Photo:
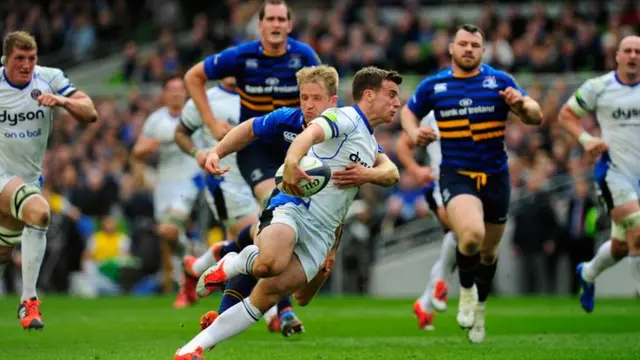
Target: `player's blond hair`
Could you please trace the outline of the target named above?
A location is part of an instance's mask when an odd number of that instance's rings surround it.
[[[27,32],[23,31],[15,31],[7,34],[4,40],[3,45],[3,56],[9,57],[12,53],[14,49],[27,50],[37,50],[37,44],[35,39],[32,35]]]
[[[325,65],[319,65],[321,66],[304,67],[297,72],[296,75],[298,87],[305,83],[310,83],[323,84],[328,92],[329,96],[336,96],[338,92],[339,79],[339,75],[336,69],[333,67]]]

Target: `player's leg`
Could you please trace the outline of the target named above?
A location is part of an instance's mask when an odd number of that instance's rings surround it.
[[[508,215],[511,191],[509,173],[506,172],[489,176],[487,183],[481,190],[481,196],[483,203],[483,207],[485,226],[485,236],[482,243],[480,251],[480,263],[477,268],[475,276],[475,281],[478,291],[478,304],[476,308],[474,326],[468,331],[468,339],[473,343],[479,343],[484,341],[485,333],[485,315],[486,303],[493,281],[497,268],[498,255],[500,242],[503,235]]]
[[[588,313],[593,312],[595,305],[595,280],[600,273],[613,266],[630,252],[627,241],[628,229],[622,221],[637,211],[638,207],[638,198],[632,181],[621,174],[610,169],[603,178],[597,179],[596,183],[601,200],[612,219],[611,236],[612,241],[603,243],[598,250],[595,257],[589,262],[579,264],[576,270],[580,278],[581,289],[579,298],[581,306]]]
[[[20,240],[22,244],[22,266],[23,288],[18,313],[23,329],[42,329],[44,325],[39,307],[40,303],[36,290],[40,269],[46,250],[46,236],[50,219],[50,206],[40,192],[40,187],[34,184],[27,184],[20,178],[14,177],[4,182],[0,196],[0,211],[3,215],[0,221],[0,226],[9,237],[17,238],[18,231],[23,230]]]
[[[175,360],[188,359],[188,354],[199,354],[204,350],[209,349],[221,342],[241,333],[260,320],[263,314],[276,304],[282,297],[290,295],[303,286],[307,280],[307,276],[301,262],[297,256],[292,256],[289,263],[281,274],[277,276],[259,280],[251,295],[229,309],[217,318],[214,323],[199,334],[176,353]]]
[[[471,328],[475,319],[475,311],[478,301],[477,289],[475,283],[475,272],[480,262],[480,247],[485,235],[483,205],[477,194],[476,181],[454,172],[442,171],[440,181],[441,191],[446,208],[448,220],[459,239],[457,248],[456,259],[459,271],[460,289],[460,296],[457,320],[460,326],[464,328]]]

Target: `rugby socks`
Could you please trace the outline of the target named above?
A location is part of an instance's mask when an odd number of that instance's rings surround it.
[[[285,313],[289,312],[293,312],[292,305],[289,295],[278,302],[277,307],[278,314],[281,318]]]
[[[494,264],[488,265],[480,263],[476,270],[475,282],[478,290],[478,301],[483,303],[487,300],[489,293],[491,289],[491,285],[496,272],[497,266],[497,260]]]
[[[237,239],[237,243],[241,251],[242,248],[243,249],[248,246],[253,244],[253,240],[251,230],[253,225],[249,225],[243,229],[238,235]]]
[[[178,351],[178,355],[182,355],[193,352],[200,346],[205,351],[221,342],[241,333],[253,325],[262,317],[262,313],[256,307],[251,304],[249,299],[247,298],[232,307],[222,314],[208,327]]]
[[[613,266],[621,260],[621,258],[617,259],[612,256],[611,251],[611,241],[613,240],[608,240],[601,245],[593,258],[588,262],[584,263],[581,276],[585,281],[589,283],[593,283],[598,276],[605,270]]]
[[[227,282],[225,288],[221,302],[218,311],[219,315],[223,313],[233,306],[249,296],[257,283],[257,279],[249,275],[240,274]]]
[[[224,245],[221,251],[221,257],[223,257],[230,252],[234,252],[238,253],[247,246],[253,244],[253,240],[251,236],[251,229],[252,225],[247,225],[244,229],[240,231],[235,241],[231,241]]]
[[[432,267],[429,281],[422,295],[418,300],[424,310],[428,313],[434,312],[431,303],[431,299],[433,292],[434,287],[436,282],[442,279],[440,272],[442,259],[440,257],[438,260]]]
[[[465,255],[460,252],[459,248],[456,248],[456,260],[458,265],[459,275],[459,279],[461,287],[468,289],[472,288],[474,284],[475,271],[480,263],[480,253],[470,256]]]
[[[21,238],[22,244],[21,250],[22,262],[22,272],[23,286],[21,298],[21,302],[33,298],[37,298],[36,286],[41,266],[46,250],[46,238],[47,228],[43,228],[31,225],[25,225]]]
[[[447,281],[454,271],[456,266],[457,249],[458,241],[457,237],[453,231],[448,231],[445,235],[443,239],[443,243],[441,247],[439,258],[440,268],[438,272],[439,278],[436,280],[442,280]]]
[[[228,280],[240,274],[250,275],[252,272],[253,263],[254,263],[259,253],[259,248],[254,245],[246,246],[239,254],[230,254],[222,263],[223,270],[227,277]]]
[[[192,266],[192,269],[196,274],[201,275],[206,270],[212,266],[216,264],[216,262],[213,253],[212,248],[209,248],[206,252],[196,259]]]

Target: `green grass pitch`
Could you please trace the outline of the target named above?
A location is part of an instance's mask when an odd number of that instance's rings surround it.
[[[575,299],[561,298],[490,298],[487,313],[487,338],[484,344],[470,345],[455,321],[456,302],[451,300],[449,312],[436,317],[434,332],[418,331],[412,312],[412,300],[386,300],[363,297],[329,298],[321,296],[305,308],[296,308],[305,325],[307,333],[291,339],[267,332],[264,320],[245,333],[204,354],[207,359],[243,360],[344,359],[362,360],[429,359],[509,360],[530,359],[605,359],[609,360],[640,359],[640,300],[599,299],[593,314],[584,314]],[[176,310],[171,308],[171,298],[122,298],[83,300],[65,297],[44,296],[42,307],[46,326],[43,332],[29,332],[22,330],[16,317],[17,298],[0,298],[0,359],[61,360],[97,360],[172,359],[175,351],[197,333],[199,316],[210,308],[218,307],[219,297],[206,299],[190,309]]]

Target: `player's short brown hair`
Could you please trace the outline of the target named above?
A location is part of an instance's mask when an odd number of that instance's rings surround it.
[[[176,74],[172,74],[172,75],[165,76],[162,81],[162,89],[166,89],[167,86],[171,81],[176,80],[184,81],[182,77]]]
[[[398,72],[391,70],[385,70],[373,66],[369,66],[360,70],[354,75],[352,83],[352,96],[354,101],[360,101],[362,98],[365,90],[379,91],[384,81],[391,81],[399,85],[401,84],[403,80],[401,76]]]
[[[23,31],[15,31],[7,34],[4,40],[3,45],[3,56],[9,57],[12,53],[14,49],[27,50],[37,50],[37,44],[35,39],[32,35],[27,32]]]
[[[311,82],[319,84],[324,84],[329,96],[336,96],[338,91],[339,77],[337,70],[333,67],[325,65],[316,66],[304,67],[297,72],[296,75],[298,87],[300,87],[303,83],[307,83]]]
[[[261,6],[259,10],[259,20],[263,20],[265,16],[265,10],[267,5],[279,5],[283,4],[286,6],[287,10],[287,19],[291,21],[292,15],[292,10],[285,0],[265,0]]]

